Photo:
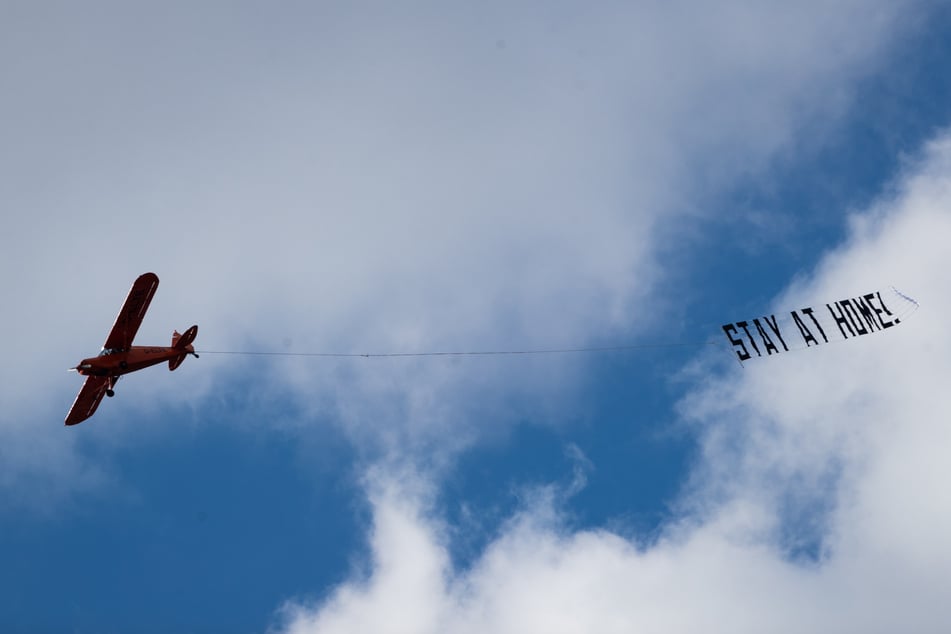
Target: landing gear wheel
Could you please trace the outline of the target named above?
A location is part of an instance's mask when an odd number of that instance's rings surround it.
[[[110,389],[107,389],[106,392],[106,396],[109,397],[113,397],[115,394],[114,390]]]
[[[128,366],[126,361],[121,361],[119,364],[120,369],[124,369],[123,370],[127,369]]]

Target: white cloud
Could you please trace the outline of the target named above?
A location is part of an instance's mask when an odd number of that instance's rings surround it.
[[[78,433],[98,444],[124,441],[145,431],[127,420],[189,390],[212,403],[250,371],[259,376],[245,405],[255,419],[274,402],[293,401],[305,414],[343,426],[355,440],[441,456],[514,419],[529,401],[535,417],[556,419],[569,409],[577,365],[544,361],[440,363],[275,363],[264,368],[207,357],[176,372],[127,379],[107,412],[75,431],[58,428],[78,386],[75,376],[55,373],[97,349],[131,280],[145,270],[155,270],[163,281],[139,337],[143,342],[165,342],[173,329],[200,323],[199,348],[270,348],[288,339],[296,350],[404,350],[576,344],[651,326],[629,321],[637,302],[666,299],[655,288],[665,274],[655,257],[659,232],[694,214],[706,194],[797,146],[795,131],[826,125],[843,111],[855,80],[879,66],[892,39],[905,33],[901,3],[803,3],[767,10],[736,1],[715,6],[602,4],[597,7],[486,5],[479,10],[422,3],[416,12],[356,3],[265,12],[250,5],[205,5],[19,7],[2,26],[4,100],[0,105],[7,151],[0,156],[0,182],[9,214],[0,238],[0,285],[6,297],[7,352],[21,363],[0,389],[3,470],[34,462],[37,446],[72,455]],[[60,472],[81,459],[48,462],[67,488],[75,472]]]
[[[356,581],[346,581],[318,606],[292,601],[283,608],[280,630],[297,634],[371,630],[379,632],[848,632],[944,632],[951,621],[951,545],[951,499],[944,490],[951,475],[947,454],[951,436],[946,415],[951,403],[945,380],[951,372],[951,337],[944,317],[951,311],[945,272],[951,264],[944,237],[951,234],[951,134],[932,142],[921,161],[909,165],[897,186],[869,211],[854,215],[849,239],[776,302],[778,306],[797,306],[868,290],[891,280],[916,293],[924,307],[898,329],[859,340],[782,356],[741,370],[734,364],[707,361],[682,412],[698,427],[703,453],[679,520],[668,525],[657,542],[641,546],[608,531],[572,531],[558,519],[557,506],[528,507],[508,524],[467,571],[451,568],[441,525],[414,480],[401,474],[378,479],[371,488],[375,520],[370,571]],[[821,556],[814,560],[796,558],[797,539],[821,542]]]

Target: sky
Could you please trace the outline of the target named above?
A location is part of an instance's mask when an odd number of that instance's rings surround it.
[[[951,5],[929,0],[816,2],[286,2],[201,2],[0,2],[0,194],[0,296],[7,357],[0,391],[0,630],[6,632],[253,632],[283,634],[354,632],[942,632],[951,620],[951,511],[948,412],[951,338],[943,318],[951,229]],[[894,286],[921,303],[898,327],[850,341],[738,363],[721,325],[879,291]],[[93,418],[73,428],[62,424],[82,380],[63,370],[97,353],[134,278],[150,270],[162,280],[135,343],[165,346],[173,332],[197,323],[199,352],[172,374],[159,366],[124,377]],[[392,353],[623,347],[562,354],[385,358],[240,355],[222,352]]]

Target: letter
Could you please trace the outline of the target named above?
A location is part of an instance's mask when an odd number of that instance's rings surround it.
[[[813,314],[813,309],[810,307],[806,307],[801,310],[802,313],[807,315],[812,321],[820,333],[826,343],[829,341],[822,328],[820,324]]]
[[[894,324],[890,321],[886,321],[882,316],[883,312],[891,316],[892,314],[887,308],[881,300],[880,293],[873,294],[869,293],[863,297],[875,313],[877,317],[881,322],[882,328],[891,328]],[[877,294],[878,300],[881,305],[880,309],[875,303],[875,298]]]
[[[795,310],[790,312],[793,319],[796,324],[803,339],[807,346],[810,347],[810,340],[816,345],[819,345],[818,342],[802,321]]]
[[[876,295],[885,313],[886,313],[890,316],[894,316],[891,312],[886,306],[883,301],[881,297],[880,292],[876,292]],[[894,322],[886,323],[885,324],[883,320],[883,327],[887,328],[900,323],[900,319],[896,318],[892,321]]]
[[[733,338],[730,333],[731,331],[738,334],[733,324],[722,325],[722,328],[733,346],[738,346],[743,350],[734,350],[741,362],[751,358],[751,357],[742,341]]]
[[[843,314],[841,307],[838,302],[835,302],[836,307],[840,310],[839,314],[837,315],[834,309],[828,303],[826,305],[841,333],[846,340],[849,337],[843,328],[843,324],[848,329],[852,336],[855,336],[855,332],[852,329],[847,318]]]
[[[858,310],[868,327],[869,332],[876,330],[882,330],[882,326],[878,320],[877,316],[869,306],[865,299],[861,297],[852,299],[854,305]]]
[[[849,299],[839,301],[843,314],[848,318],[855,331],[858,335],[867,335],[869,332],[862,323],[861,319]]]
[[[755,341],[750,334],[748,328],[748,323],[745,321],[736,322],[736,325],[742,328],[754,350],[755,350],[758,356],[762,356],[757,345]]]
[[[764,319],[767,323],[778,339],[781,343],[785,351],[789,350],[783,339],[779,329],[775,315],[770,315],[772,316],[768,317],[764,317]],[[770,322],[770,317],[773,319]]]
[[[764,343],[765,350],[767,351],[768,355],[779,352],[778,348],[775,345],[764,330],[760,323],[759,319],[753,319],[753,322],[758,332]]]

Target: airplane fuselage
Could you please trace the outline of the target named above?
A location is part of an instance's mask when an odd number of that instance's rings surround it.
[[[145,346],[132,346],[127,351],[105,352],[98,356],[85,359],[75,368],[80,374],[88,376],[119,376],[177,358],[183,355],[184,350],[171,347]]]

